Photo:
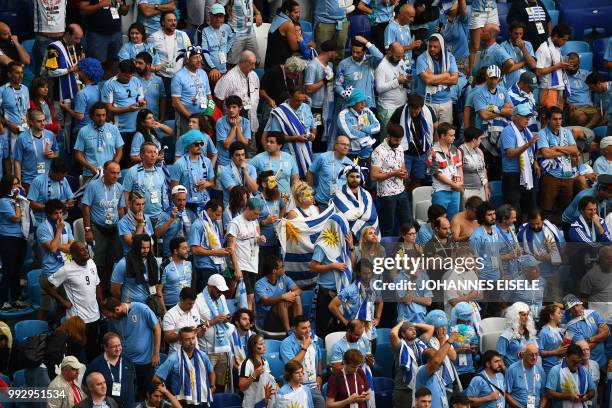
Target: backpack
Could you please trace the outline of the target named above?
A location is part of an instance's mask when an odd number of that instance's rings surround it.
[[[44,333],[36,336],[28,337],[25,341],[17,343],[18,353],[21,357],[21,362],[20,367],[27,368],[34,368],[39,366],[44,362],[47,344],[47,340],[51,333]]]

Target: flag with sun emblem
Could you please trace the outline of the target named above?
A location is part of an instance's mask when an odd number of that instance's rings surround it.
[[[288,272],[294,281],[303,281],[302,283],[307,284],[312,282],[304,282],[313,279],[315,275],[310,271],[310,263],[314,250],[315,243],[326,222],[334,213],[334,206],[332,205],[321,213],[311,217],[305,218],[298,218],[290,220],[283,218],[276,227],[277,234],[284,256],[284,261],[285,271]]]
[[[349,225],[345,218],[340,213],[333,213],[326,222],[315,243],[315,248],[318,247],[323,251],[327,259],[333,262],[345,263],[346,267],[344,271],[335,271],[336,290],[339,292],[350,284],[352,275],[352,270],[350,256],[350,252],[346,237],[350,230]]]
[[[300,387],[298,390],[294,390],[288,385],[284,385],[279,391],[273,400],[273,406],[279,408],[311,408],[312,406],[310,393],[306,389],[304,386]]]

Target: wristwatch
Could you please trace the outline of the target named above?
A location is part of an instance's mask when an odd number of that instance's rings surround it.
[[[88,226],[84,227],[85,232],[86,231],[90,231],[91,229],[91,227],[86,227]]]
[[[154,6],[155,10],[159,10],[159,4],[155,4]]]

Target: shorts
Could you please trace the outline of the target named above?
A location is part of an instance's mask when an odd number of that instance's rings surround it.
[[[581,106],[577,106],[571,114],[570,112],[570,119],[573,123],[575,120],[575,116],[583,114],[587,116],[587,121],[590,121],[593,117],[595,114],[599,113],[599,109],[592,105],[583,105]]]
[[[284,332],[285,330],[282,323],[280,318],[274,313],[272,309],[267,313],[264,323],[263,329],[270,332]]]
[[[40,293],[40,310],[46,312],[51,312],[56,302],[55,299],[44,290],[41,284]],[[63,286],[58,287],[60,288],[56,288],[56,289],[60,295],[64,298],[66,298],[66,293]]]
[[[542,89],[540,93],[540,105],[543,107],[549,108],[553,106],[557,106],[563,110],[564,104],[563,91],[555,89]]]
[[[472,30],[482,28],[486,25],[489,24],[495,25],[499,27],[500,25],[497,7],[493,9],[487,9],[481,12],[476,11],[472,11],[470,17],[470,24],[469,29]]]
[[[405,161],[406,169],[409,175],[409,180],[423,180],[425,177],[426,169],[426,165],[427,155],[423,154],[419,156],[415,156],[405,153],[404,156]]]
[[[234,37],[234,41],[229,53],[227,57],[227,63],[233,65],[237,65],[240,59],[241,53],[246,50],[249,50],[258,55],[258,60],[259,60],[257,40],[254,30],[251,34],[245,35],[238,35]]]
[[[207,354],[216,374],[216,385],[225,386],[226,380],[226,375],[228,367],[228,353],[209,353]]]
[[[247,271],[242,271],[244,281],[247,294],[249,295],[254,294],[254,290],[255,284],[258,278],[258,277],[257,273],[255,273]]]

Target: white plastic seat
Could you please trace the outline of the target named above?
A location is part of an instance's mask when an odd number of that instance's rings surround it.
[[[427,222],[427,212],[431,204],[432,193],[433,191],[431,186],[423,186],[415,188],[412,192],[412,210],[414,219],[420,221]]]
[[[326,357],[328,365],[330,362],[331,353],[333,345],[338,341],[344,336],[346,332],[342,331],[343,332],[335,332],[328,334],[325,338],[325,347],[327,356]]]

